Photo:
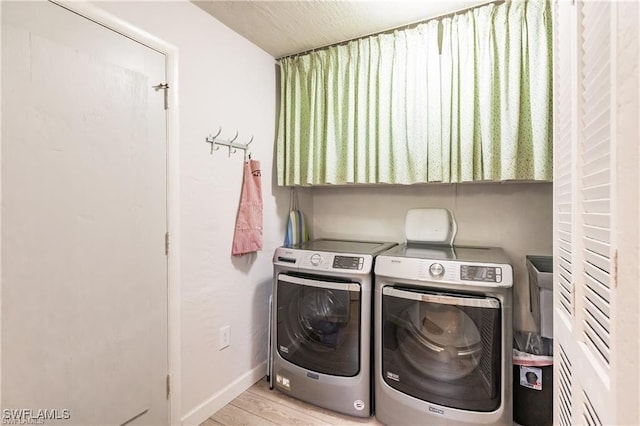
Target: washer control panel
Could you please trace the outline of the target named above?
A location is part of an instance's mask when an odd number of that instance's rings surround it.
[[[345,270],[362,270],[364,265],[364,257],[358,256],[346,256],[327,253],[312,253],[308,259],[308,260],[313,267],[329,268]],[[304,258],[303,260],[303,267],[304,265]]]
[[[341,256],[337,255],[334,256],[333,265],[332,265],[334,269],[338,269],[361,270],[363,267],[364,261],[364,257],[350,256]]]
[[[274,265],[278,265],[295,269],[301,269],[327,271],[348,271],[352,273],[362,274],[371,273],[373,264],[373,257],[370,255],[360,255],[353,253],[343,253],[321,252],[282,248],[278,248],[274,256]]]

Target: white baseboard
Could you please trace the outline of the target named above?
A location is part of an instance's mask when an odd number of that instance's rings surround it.
[[[197,426],[226,405],[250,387],[260,379],[265,376],[266,368],[266,361],[260,364],[256,367],[237,379],[219,392],[215,394],[182,417],[181,422],[183,426]]]

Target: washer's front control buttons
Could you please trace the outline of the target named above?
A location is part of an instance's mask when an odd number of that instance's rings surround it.
[[[440,264],[438,263],[434,263],[430,265],[429,270],[430,275],[435,278],[439,278],[443,276],[445,271],[444,267]]]
[[[317,266],[319,266],[322,260],[320,254],[316,253],[312,255],[310,259],[312,265]]]

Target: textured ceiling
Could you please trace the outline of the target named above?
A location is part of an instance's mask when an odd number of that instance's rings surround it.
[[[192,2],[276,58],[344,41],[416,22],[476,5],[487,2],[485,0],[379,0],[357,1],[248,1],[244,0],[226,1],[215,0],[199,1]]]

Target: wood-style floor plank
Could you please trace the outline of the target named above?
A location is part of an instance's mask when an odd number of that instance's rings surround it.
[[[246,391],[216,413],[199,426],[215,426],[220,424],[228,426],[245,425],[255,426],[271,424],[282,425],[305,425],[314,426],[337,425],[355,426],[368,425],[382,425],[373,418],[361,418],[344,415],[309,404],[291,397],[281,392],[269,389],[268,383],[264,377]]]
[[[320,420],[301,411],[288,407],[283,404],[274,404],[270,401],[261,397],[260,395],[247,391],[235,399],[232,404],[237,407],[252,412],[257,409],[260,413],[260,416],[280,425],[303,425],[318,424]]]
[[[242,425],[242,426],[265,425],[272,425],[276,424],[260,416],[237,407],[230,403],[217,412],[209,418],[226,426],[237,426]]]
[[[218,426],[222,424],[215,421],[211,418],[209,418],[199,425],[202,426]]]

